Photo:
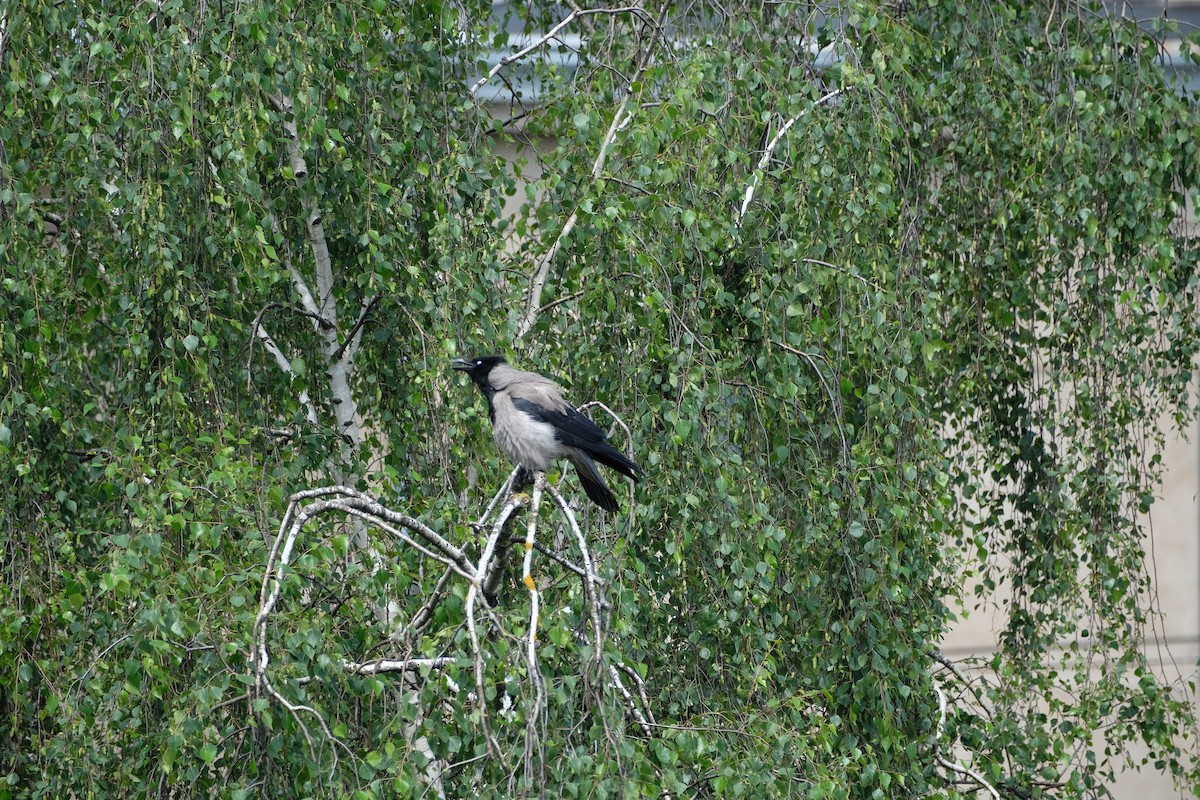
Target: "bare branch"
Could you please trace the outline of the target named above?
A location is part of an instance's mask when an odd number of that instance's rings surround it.
[[[636,685],[638,692],[640,698],[650,725],[657,724],[653,716],[650,703],[647,694],[645,681],[642,678],[635,670],[622,662],[618,661],[613,665],[630,677]]]
[[[585,569],[573,563],[563,556],[548,547],[540,541],[535,541],[534,548],[537,552],[560,565],[580,578],[588,578]],[[524,537],[517,536],[510,539],[509,544],[524,545]],[[612,606],[601,597],[600,608],[607,610]],[[592,579],[598,584],[603,585],[606,581],[595,575]]]
[[[0,17],[0,64],[2,64],[4,51],[9,35],[8,26],[8,20],[7,16]]]
[[[540,744],[543,738],[538,736],[538,726],[545,709],[545,684],[538,658],[536,645],[541,597],[531,573],[532,555],[542,496],[548,485],[544,471],[536,471],[534,478],[531,506],[528,518],[522,574],[523,581],[530,594],[529,624],[526,643],[526,660],[528,668],[528,675],[534,686],[534,700],[526,715],[526,746],[525,761],[527,780],[533,781],[532,769],[533,753],[536,748],[539,762],[543,759]]]
[[[567,502],[554,486],[547,484],[547,490],[567,520],[577,542],[583,564],[585,597],[592,626],[593,663],[598,664],[602,658],[604,641],[602,628],[600,620],[599,583],[587,543],[573,512]],[[531,538],[527,540],[526,560],[530,558],[532,545]]]
[[[444,588],[450,577],[455,571],[452,567],[447,567],[424,603],[412,617],[407,625],[396,630],[390,638],[395,642],[400,642],[412,636],[419,636],[433,618],[434,611],[444,596]]]
[[[337,748],[346,746],[332,737],[330,724],[314,707],[289,701],[271,682],[268,639],[270,619],[282,595],[284,572],[289,568],[301,534],[309,522],[331,511],[360,521],[363,530],[382,531],[426,558],[447,565],[435,587],[407,626],[393,633],[383,644],[401,645],[401,654],[360,661],[342,660],[342,668],[355,675],[399,674],[405,687],[412,688],[426,671],[442,669],[462,657],[443,653],[422,657],[410,657],[413,637],[420,635],[454,575],[468,580],[464,618],[474,664],[474,698],[490,757],[501,757],[500,745],[491,728],[485,670],[485,654],[479,628],[479,598],[486,590],[486,579],[499,568],[499,550],[509,547],[511,523],[521,508],[531,506],[525,530],[522,579],[529,592],[528,629],[522,640],[527,679],[532,682],[533,696],[526,717],[525,768],[533,780],[544,766],[542,749],[548,695],[540,667],[537,637],[544,598],[533,576],[533,551],[548,552],[536,542],[543,494],[548,492],[574,534],[580,553],[581,566],[555,558],[582,579],[591,631],[577,637],[593,646],[590,664],[595,665],[597,681],[621,694],[631,719],[649,736],[654,724],[643,680],[623,664],[605,665],[601,588],[603,584],[585,536],[564,496],[540,472],[535,474],[532,496],[511,492],[516,469],[475,526],[491,525],[477,561],[472,563],[461,550],[420,521],[382,506],[368,495],[345,486],[322,487],[292,494],[269,552],[260,590],[260,606],[252,631],[251,665],[254,687],[248,696],[268,697],[278,702],[293,716],[315,758],[318,742],[310,730],[309,716],[316,718],[337,759]],[[434,765],[425,771],[429,787],[440,796],[444,767],[414,724],[406,727],[406,738]],[[510,636],[490,606],[483,605],[483,613],[501,635]],[[636,696],[627,685],[631,677],[636,683]],[[418,703],[416,694],[410,694],[406,702]],[[492,516],[502,497],[505,503]]]
[[[363,675],[369,675],[387,672],[407,672],[416,671],[423,668],[440,668],[454,663],[455,659],[450,657],[440,657],[436,658],[418,658],[399,660],[383,658],[363,663],[346,662],[342,665],[347,671]]]
[[[971,692],[979,706],[989,717],[994,716],[994,711],[983,694],[979,690],[974,681],[967,677],[956,663],[939,650],[931,651],[930,657],[953,674],[963,686],[967,690]]]
[[[583,294],[582,290],[573,293],[557,299],[546,304],[537,309],[537,314],[539,315],[562,304],[579,299]]]
[[[488,575],[490,562],[510,516],[528,501],[522,495],[512,496],[501,510],[486,542],[475,572],[476,578],[471,582],[466,599],[466,611],[467,625],[475,661],[474,666],[476,700],[484,730],[489,752],[493,756],[499,756],[499,747],[491,730],[487,712],[482,657],[475,618],[475,605],[478,597],[482,592],[483,576]]]
[[[610,683],[615,687],[625,700],[626,704],[638,725],[646,736],[652,736],[652,727],[655,723],[647,718],[624,684],[615,664],[609,664]]]

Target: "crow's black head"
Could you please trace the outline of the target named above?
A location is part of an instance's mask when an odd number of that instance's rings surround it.
[[[456,359],[451,362],[452,369],[466,373],[485,395],[490,395],[491,387],[488,381],[488,376],[493,368],[500,364],[507,363],[502,356],[492,355],[475,358]]]

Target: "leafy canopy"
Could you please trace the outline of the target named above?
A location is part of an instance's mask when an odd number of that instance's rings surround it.
[[[543,46],[491,80],[540,93],[498,113],[466,91],[513,28],[544,32],[570,12],[534,2],[499,20],[489,3],[28,3],[0,11],[0,309],[0,467],[5,581],[0,582],[0,749],[10,754],[0,797],[116,796],[133,790],[201,796],[649,796],[960,797],[990,785],[1009,797],[1102,797],[1130,742],[1144,742],[1154,768],[1200,787],[1190,698],[1150,669],[1140,647],[1154,620],[1141,525],[1159,479],[1160,412],[1189,422],[1197,330],[1196,237],[1181,220],[1197,181],[1197,110],[1156,66],[1157,42],[1134,26],[1080,3],[767,4],[751,9],[706,3],[578,16],[566,28],[582,41],[574,68]],[[342,661],[368,661],[391,631],[380,598],[400,621],[415,616],[441,573],[361,527],[314,523],[286,577],[274,628],[273,681],[327,722],[335,744],[308,718],[254,692],[249,650],[267,552],[292,491],[334,481],[364,488],[461,545],[508,468],[487,441],[484,409],[445,367],[448,357],[489,350],[562,378],[576,402],[601,398],[633,431],[628,447],[649,471],[625,517],[584,519],[610,602],[605,660],[641,675],[658,725],[650,737],[630,721],[628,704],[582,667],[583,590],[567,570],[542,559],[545,714],[527,721],[530,681],[513,638],[486,640],[489,697],[476,703],[462,618],[466,586],[453,583],[411,655],[455,658],[416,682],[347,673]],[[969,575],[1007,620],[986,688],[968,692],[933,656]],[[514,578],[496,614],[520,637],[528,601]],[[315,300],[338,312],[315,321],[297,287],[321,288],[323,262],[332,279]],[[488,705],[502,750],[488,755],[480,705]],[[519,144],[526,164],[497,155]],[[947,767],[967,755],[974,776]]]

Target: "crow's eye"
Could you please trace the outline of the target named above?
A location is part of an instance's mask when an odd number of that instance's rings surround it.
[[[476,362],[476,366],[481,366],[483,362],[482,360],[477,360]]]

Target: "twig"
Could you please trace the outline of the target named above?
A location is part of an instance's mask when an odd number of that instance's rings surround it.
[[[359,337],[363,326],[367,320],[370,313],[379,300],[378,295],[365,302],[358,318],[341,346],[331,356],[332,360],[337,360],[349,349],[349,355],[352,360],[358,348]]]
[[[831,408],[840,438],[845,462],[849,463],[849,450],[847,440],[840,416],[840,404],[837,397],[833,392],[820,369],[817,365],[812,354],[800,350],[777,340],[772,340],[774,344],[789,353],[802,357],[808,361],[816,373],[831,402]]]
[[[541,542],[536,540],[533,547],[537,552],[557,563],[577,576],[583,578],[588,578],[585,569],[573,563]],[[510,540],[510,544],[518,544],[523,545],[525,537],[515,536]],[[601,586],[605,583],[604,579],[593,575],[592,580]],[[601,598],[600,605],[602,609],[607,609],[611,606]]]
[[[537,309],[537,314],[539,315],[559,305],[579,299],[584,294],[581,290],[565,296],[544,305]]]
[[[426,600],[410,620],[407,626],[397,629],[392,635],[392,640],[396,642],[402,641],[410,636],[421,634],[432,619],[434,611],[442,598],[445,585],[454,571],[451,567],[447,567]]]
[[[500,489],[493,497],[491,501],[477,522],[471,523],[472,527],[478,530],[483,529],[487,520],[499,502],[501,498],[506,497],[517,475],[522,469],[519,465],[511,471]]]

